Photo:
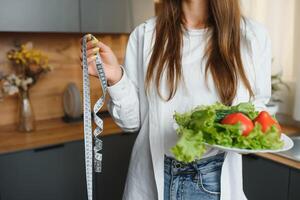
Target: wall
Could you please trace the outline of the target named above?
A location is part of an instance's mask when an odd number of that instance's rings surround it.
[[[288,33],[294,36],[288,40],[292,40],[294,45],[291,45],[289,56],[291,65],[286,67],[290,68],[288,73],[292,74],[294,78],[288,79],[284,79],[290,87],[290,90],[283,90],[279,93],[282,97],[282,102],[279,107],[279,112],[284,115],[288,122],[291,122],[300,125],[299,116],[298,117],[298,122],[293,121],[296,119],[294,115],[295,109],[299,110],[300,104],[299,106],[300,97],[300,86],[297,85],[300,79],[300,47],[299,49],[300,41],[299,37],[300,31],[299,33],[300,25],[300,13],[295,11],[300,10],[300,5],[299,1],[294,1],[294,5],[292,9],[291,13],[294,13],[292,23],[293,21],[293,30],[289,31],[283,28],[284,32],[290,32],[292,33]],[[285,44],[287,40],[279,40],[280,43]],[[284,49],[280,50],[285,53]],[[299,91],[296,93],[297,89]],[[295,97],[298,95],[299,97]],[[298,110],[298,114],[300,114]],[[278,27],[281,28],[281,26]],[[296,106],[297,103],[297,108]]]
[[[66,34],[44,33],[0,33],[0,70],[3,71],[8,72],[10,68],[10,64],[6,57],[6,52],[12,48],[15,40],[23,42],[32,41],[34,45],[34,47],[41,50],[49,56],[49,62],[54,68],[54,70],[40,79],[37,84],[32,87],[30,91],[30,95],[32,102],[36,120],[41,120],[60,117],[63,116],[62,97],[63,92],[69,82],[75,82],[79,89],[82,91],[82,70],[81,70],[79,57],[80,53],[80,45],[79,40],[82,35],[78,34]],[[4,101],[0,102],[0,125],[12,124],[17,122],[17,96],[11,96],[4,99]],[[127,42],[128,35],[124,34],[108,34],[106,35],[96,35],[97,38],[101,40],[112,48],[116,54],[121,64],[122,63]],[[96,78],[92,78],[91,83],[91,96],[93,104],[98,97],[100,97],[101,93],[99,82]]]
[[[293,115],[296,120],[300,121],[300,12],[296,12],[296,10],[299,11],[300,9],[300,1],[298,1],[296,2],[295,11],[295,36],[294,55],[294,62],[296,78],[296,91],[295,98],[294,111]]]
[[[154,5],[153,1],[148,0],[146,1],[136,0],[133,0],[129,1],[131,5],[130,8],[132,9],[131,16],[133,24],[133,28],[137,26],[149,18],[149,16],[154,16]]]
[[[270,0],[242,0],[243,11],[246,16],[256,20],[264,25],[267,29],[270,35],[272,43],[272,55],[274,60],[272,66],[272,71],[274,74],[283,71],[283,79],[287,81],[294,81],[295,77],[293,70],[293,62],[294,26],[294,17],[296,12],[294,12],[294,8],[296,0],[276,0],[278,1]]]
[[[298,71],[296,70],[297,73],[296,76],[298,79],[296,80],[300,81],[299,77],[300,75],[300,42],[300,11],[299,13],[300,7],[300,1],[296,1],[296,5],[294,9],[295,9],[295,37],[294,54],[294,64]],[[296,12],[297,11],[299,12]]]
[[[295,29],[299,28],[300,16],[298,11],[299,9],[299,1],[295,0],[280,0],[276,1],[268,0],[242,0],[243,10],[246,15],[257,20],[265,25],[269,32],[272,42],[272,52],[274,60],[272,68],[273,75],[281,71],[283,74],[283,80],[290,86],[290,90],[283,89],[279,94],[282,101],[279,105],[279,113],[289,116],[290,121],[294,110],[296,84],[300,71],[297,70],[299,63],[299,54],[300,56],[299,47],[299,32]]]

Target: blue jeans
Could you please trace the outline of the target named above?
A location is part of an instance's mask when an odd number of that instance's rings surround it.
[[[224,153],[220,154],[202,159],[189,164],[185,164],[174,159],[169,157],[165,156],[164,167],[164,200],[220,200],[220,182],[221,170],[224,159]]]

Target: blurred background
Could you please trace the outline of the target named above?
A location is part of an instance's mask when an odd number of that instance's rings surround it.
[[[287,122],[293,119],[300,120],[300,107],[299,90],[300,86],[296,84],[299,80],[300,76],[300,46],[299,48],[300,40],[300,13],[299,15],[300,3],[296,0],[274,0],[276,1],[268,0],[242,0],[242,5],[245,16],[249,17],[258,21],[265,25],[268,30],[271,37],[272,43],[273,62],[272,67],[272,75],[280,75],[282,79],[289,87],[282,88],[277,92],[273,91],[273,98],[282,100],[278,105],[278,113],[287,115],[290,117],[284,116],[285,119],[289,119]]]
[[[81,97],[82,91],[82,71],[80,67],[80,39],[84,33],[92,33],[100,40],[110,46],[117,56],[120,63],[122,63],[129,34],[138,25],[155,14],[161,5],[158,0],[27,0],[0,0],[0,200],[67,200],[86,199]],[[256,20],[265,25],[269,32],[272,42],[272,98],[268,105],[268,109],[283,124],[283,131],[294,138],[295,147],[285,154],[263,154],[247,155],[243,157],[244,167],[244,188],[249,200],[296,200],[300,199],[300,193],[297,188],[300,184],[300,30],[300,1],[294,0],[241,0],[242,9],[245,16]],[[103,139],[104,143],[104,158],[103,173],[96,176],[96,198],[104,200],[116,200],[121,199],[131,151],[136,135],[124,133],[111,119],[105,107],[100,114],[104,119]],[[91,96],[93,104],[101,95],[99,81],[95,78],[91,78]]]

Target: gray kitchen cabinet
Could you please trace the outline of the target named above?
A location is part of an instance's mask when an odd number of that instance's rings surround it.
[[[244,155],[243,158],[243,177],[244,191],[246,195],[249,200],[288,200],[289,192],[289,178],[290,168],[284,165],[279,164],[269,160],[253,155]]]
[[[1,200],[82,200],[86,199],[85,187],[83,142],[81,141],[57,145],[31,150],[8,154],[0,155],[0,188]]]
[[[96,181],[96,194],[97,200],[118,200],[122,199],[123,192],[126,179],[132,148],[136,138],[137,134],[131,133],[120,135],[115,135],[103,138],[103,143],[104,147],[103,152],[103,173],[97,174]]]
[[[154,4],[153,0],[80,0],[81,20],[80,22],[81,26],[81,32],[120,33],[129,33],[138,25],[154,15]]]
[[[86,200],[85,170],[84,161],[84,145],[83,141],[76,141],[62,144],[14,153],[0,155],[0,200]],[[120,134],[116,135],[103,137],[103,166],[102,173],[95,174],[95,199],[102,200],[118,200],[122,198],[123,191],[126,178],[132,148],[137,134]]]
[[[289,194],[289,200],[299,200],[300,198],[300,191],[299,187],[300,183],[300,170],[295,169],[291,169],[290,172],[290,177]]]
[[[81,19],[80,23],[82,32],[90,32],[113,33],[127,33],[131,31],[133,24],[131,16],[131,9],[130,0],[80,0]]]
[[[136,26],[152,16],[154,16],[154,4],[153,0],[0,0],[0,31],[7,32],[69,32],[84,33],[88,32],[95,33],[130,33],[133,29]]]
[[[0,0],[0,31],[35,32],[80,32],[80,25],[79,0]]]

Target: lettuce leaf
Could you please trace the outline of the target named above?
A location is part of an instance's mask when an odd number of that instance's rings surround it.
[[[173,153],[177,160],[189,163],[190,162],[191,162],[197,158],[201,158],[201,157],[205,151],[205,144],[204,146],[203,141],[202,132],[200,131],[196,132],[190,129],[182,128],[178,128],[178,131],[181,136],[176,145],[177,146],[175,146],[171,148],[171,152]]]
[[[242,127],[240,123],[233,125],[220,124],[220,120],[224,118],[228,114],[237,112],[241,112],[243,113],[253,120],[258,114],[253,104],[249,103],[241,103],[235,106],[226,106],[220,103],[207,106],[199,106],[188,112],[180,114],[181,113],[174,113],[174,118],[179,127],[176,131],[179,136],[179,140],[175,146],[171,148],[171,151],[177,160],[188,163],[200,158],[206,152],[204,143],[215,144],[229,147],[233,147],[247,149],[279,149],[284,145],[280,139],[280,134],[276,127],[272,126],[266,133],[262,133],[260,124],[256,123],[253,129],[247,137],[242,136]]]

